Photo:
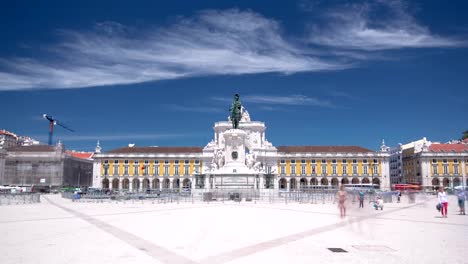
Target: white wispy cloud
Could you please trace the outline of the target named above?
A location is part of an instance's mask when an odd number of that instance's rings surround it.
[[[175,111],[188,112],[194,112],[209,113],[213,113],[213,112],[217,113],[222,112],[226,112],[226,111],[225,107],[221,107],[195,106],[190,106],[171,104],[168,104],[164,105],[167,109]]]
[[[53,140],[61,140],[62,142],[73,141],[79,141],[102,140],[113,141],[122,140],[129,140],[152,139],[166,139],[181,138],[199,136],[195,133],[187,134],[172,133],[164,134],[134,134],[128,133],[130,134],[113,134],[91,135],[55,135]],[[47,140],[47,137],[40,135],[31,136],[31,137],[44,142]]]
[[[348,93],[342,91],[330,90],[329,93],[331,96],[336,97],[340,97],[350,99],[354,99],[355,97]]]
[[[334,106],[330,101],[313,97],[303,95],[299,95],[293,94],[295,95],[283,96],[279,96],[257,95],[251,95],[245,96],[243,100],[250,103],[264,104],[285,105],[308,105],[313,106],[330,107]]]
[[[280,96],[268,95],[246,95],[241,97],[241,102],[249,103],[259,105],[286,105],[290,106],[293,105],[300,106],[307,105],[311,106],[328,107],[336,107],[333,103],[327,100],[313,97],[306,96],[306,95],[293,94],[291,95],[284,95]],[[232,102],[232,99],[225,97],[214,96],[216,97],[211,97],[212,100],[224,102]],[[264,108],[266,110],[272,110],[271,106]]]
[[[137,83],[194,76],[235,74],[248,74],[274,72],[288,74],[298,72],[332,70],[344,69],[351,66],[336,59],[324,58],[314,55],[310,49],[306,49],[286,39],[278,22],[251,11],[241,11],[233,9],[222,11],[210,10],[200,12],[194,17],[180,19],[173,25],[143,31],[126,27],[115,22],[101,23],[93,31],[81,31],[61,30],[62,42],[51,46],[48,50],[54,59],[49,61],[27,58],[19,58],[1,59],[0,64],[5,70],[0,73],[0,90],[39,88],[73,88]]]
[[[407,10],[403,2],[397,0],[377,1],[331,9],[320,10],[322,1],[303,1],[299,6],[306,11],[319,10],[322,14],[320,22],[312,25],[306,36],[291,36],[284,30],[279,21],[251,11],[243,11],[238,9],[201,11],[190,17],[177,18],[172,25],[153,27],[149,26],[145,29],[133,28],[114,22],[98,23],[94,29],[85,31],[69,30],[59,30],[60,41],[37,52],[41,54],[35,58],[0,58],[0,91],[26,89],[78,88],[87,87],[130,84],[199,76],[269,73],[290,74],[300,72],[333,71],[361,66],[359,62],[385,59],[387,55],[375,52],[405,48],[447,47],[466,46],[466,41],[436,35],[426,27],[417,23]],[[375,16],[383,12],[386,16]]]
[[[384,1],[366,2],[362,4],[349,5],[331,10],[325,11],[325,25],[315,26],[311,26],[311,33],[308,39],[310,43],[331,47],[349,49],[370,51],[409,48],[455,47],[459,46],[466,45],[466,42],[453,38],[439,36],[430,32],[428,28],[417,23],[414,18],[410,15],[404,2],[399,0],[386,0]]]

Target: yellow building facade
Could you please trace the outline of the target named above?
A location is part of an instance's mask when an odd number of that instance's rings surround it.
[[[235,129],[230,121],[215,122],[213,140],[203,147],[148,147],[130,146],[102,152],[99,145],[98,153],[94,156],[95,160],[92,186],[115,190],[145,191],[157,189],[187,190],[224,190],[239,189],[256,190],[273,189],[283,191],[293,191],[311,188],[337,188],[342,184],[374,184],[377,188],[390,189],[387,148],[383,145],[379,152],[356,146],[275,146],[266,139],[266,127],[263,122],[250,120],[248,112],[243,108],[242,118]]]
[[[462,142],[448,143],[444,144],[427,142],[422,147],[412,147],[402,151],[403,163],[403,183],[411,183],[420,184],[429,189],[432,187],[434,189],[440,186],[451,188],[459,186],[468,186],[468,181],[467,177],[468,169],[468,144]]]

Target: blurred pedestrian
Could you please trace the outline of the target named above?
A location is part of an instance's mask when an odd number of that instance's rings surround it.
[[[439,189],[438,196],[439,203],[441,204],[441,211],[442,217],[443,217],[447,218],[448,202],[447,195],[443,188],[444,187],[440,187]]]
[[[343,218],[346,216],[346,206],[347,194],[345,190],[344,189],[344,185],[342,185],[341,184],[340,189],[337,193],[337,197],[336,197],[338,201],[338,205],[340,210],[340,217]]]
[[[364,206],[364,198],[365,194],[363,190],[362,189],[359,193],[359,208],[363,208]]]
[[[400,203],[401,197],[401,191],[398,191],[397,198],[397,202]]]
[[[459,191],[457,195],[459,208],[460,208],[460,215],[465,215],[465,201],[467,197],[466,191],[462,189],[462,190]]]

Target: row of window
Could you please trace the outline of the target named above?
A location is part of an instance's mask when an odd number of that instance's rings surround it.
[[[441,160],[434,159],[433,158],[432,163],[436,163]],[[459,163],[459,160],[457,159],[453,159],[453,163]],[[447,159],[443,159],[442,162],[444,163],[448,163],[448,160]]]
[[[458,165],[454,165],[453,168],[454,174],[459,174],[459,167]],[[448,165],[443,165],[443,174],[449,174],[448,169]],[[433,165],[433,174],[438,174],[438,167],[437,165]]]
[[[140,167],[138,166],[133,166],[133,175],[149,175],[149,167],[147,166]],[[184,175],[188,176],[190,173],[190,167],[187,165],[183,167],[182,175]],[[163,167],[164,171],[163,175],[165,176],[169,176],[169,166],[167,165]],[[154,171],[153,175],[158,176],[160,175],[160,172],[159,167],[154,167]],[[174,167],[174,175],[178,176],[181,175],[180,172],[179,167]],[[104,166],[104,174],[105,176],[109,175],[109,166]],[[124,166],[124,171],[123,175],[129,175],[129,166]],[[114,165],[113,170],[114,168],[114,175],[118,175],[119,166],[118,165]],[[197,174],[199,173],[199,166],[194,166],[194,173]]]
[[[309,161],[312,162],[310,163],[314,164],[318,162],[318,160],[313,159]],[[283,159],[279,161],[281,164],[285,164],[286,162],[287,161]],[[337,160],[332,158],[331,163],[336,164],[337,162]],[[305,165],[306,161],[307,160],[303,159],[299,162]],[[368,161],[369,160],[366,159],[362,160],[362,163],[368,163]],[[357,163],[357,159],[353,159],[351,162],[356,164]],[[322,158],[321,163],[327,163],[327,160],[323,159]],[[290,160],[290,163],[296,164],[296,160]],[[373,159],[373,163],[378,163],[378,161],[377,159]],[[347,163],[347,160],[343,158],[342,163]]]
[[[174,160],[174,163],[177,164],[182,164],[182,160]],[[114,160],[114,164],[119,164],[120,161],[118,160]],[[158,160],[154,160],[154,164],[159,164],[160,161]],[[185,164],[189,164],[189,160],[184,160],[183,163]],[[124,160],[124,164],[129,164],[129,160]],[[144,160],[144,164],[149,164],[149,160]],[[164,160],[164,164],[169,164],[169,160]],[[109,160],[104,160],[104,164],[108,164],[109,162]],[[134,164],[139,164],[139,162],[138,160],[134,160]],[[200,160],[195,160],[195,164],[199,164],[200,162]]]
[[[371,169],[372,169],[372,174],[378,174],[378,165],[374,165]],[[327,174],[327,165],[322,165],[321,168],[321,173],[323,174]],[[353,164],[352,169],[352,173],[354,174],[358,174],[358,166]],[[301,175],[305,175],[306,173],[306,166],[302,164],[301,169]],[[343,165],[342,170],[342,174],[348,174],[348,167]],[[369,170],[369,166],[363,166],[363,174],[368,174]],[[286,169],[286,166],[282,165],[284,166],[280,166],[280,173],[283,174],[287,174],[285,173]],[[291,166],[290,168],[291,170],[291,174],[296,174],[296,166]],[[332,174],[337,174],[337,166],[332,166]],[[312,167],[312,174],[316,174],[316,167],[314,164]]]

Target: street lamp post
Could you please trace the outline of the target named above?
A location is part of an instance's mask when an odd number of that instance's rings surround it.
[[[78,189],[80,186],[80,182],[81,170],[81,166],[78,167],[78,172],[77,185]]]

